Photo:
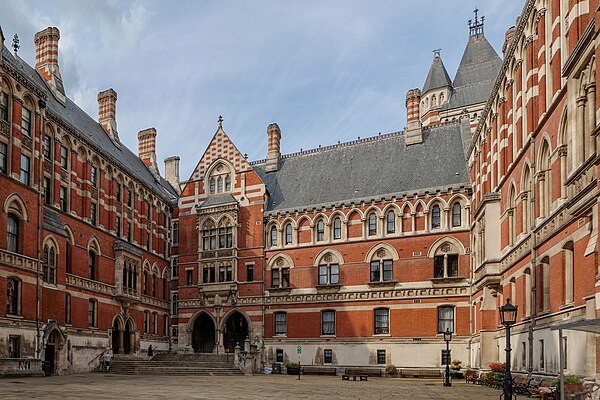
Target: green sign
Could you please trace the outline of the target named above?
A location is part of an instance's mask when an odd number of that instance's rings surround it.
[[[302,354],[302,346],[297,346],[297,354]]]

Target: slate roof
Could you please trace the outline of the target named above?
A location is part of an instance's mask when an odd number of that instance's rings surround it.
[[[79,137],[93,147],[97,148],[103,155],[146,186],[160,197],[171,203],[176,202],[177,194],[171,185],[162,177],[153,174],[139,157],[123,144],[118,146],[113,143],[100,124],[67,97],[65,105],[61,104],[54,96],[44,80],[35,69],[30,66],[18,56],[14,56],[4,45],[2,49],[3,63],[7,64],[18,73],[43,92],[47,94],[46,111],[54,115],[66,125],[73,129]]]
[[[238,202],[236,200],[231,194],[227,193],[228,194],[216,195],[212,195],[207,198],[204,202],[200,204],[200,207],[209,207],[221,205],[226,204],[234,203]]]
[[[434,57],[427,76],[421,92],[424,94],[430,90],[435,89],[452,86],[452,82],[444,65],[439,55],[435,55]]]
[[[43,228],[47,230],[58,234],[66,237],[66,232],[59,213],[47,207],[43,207]]]
[[[255,162],[251,165],[265,183],[269,194],[269,202],[266,211],[307,208],[318,205],[328,205],[355,200],[377,198],[396,194],[421,192],[425,190],[445,189],[460,186],[471,186],[465,158],[465,151],[463,134],[464,126],[459,123],[451,123],[423,130],[423,143],[406,147],[404,135],[398,132],[284,156],[280,159],[278,171],[272,172],[265,172],[265,160]]]
[[[441,108],[443,109],[453,109],[487,101],[502,63],[501,59],[483,34],[470,36],[453,82],[453,89],[448,103]]]

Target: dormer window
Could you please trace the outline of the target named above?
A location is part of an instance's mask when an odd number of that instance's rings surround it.
[[[211,170],[209,179],[208,180],[208,194],[215,194],[226,193],[231,191],[231,169],[225,164],[221,162],[218,164]]]

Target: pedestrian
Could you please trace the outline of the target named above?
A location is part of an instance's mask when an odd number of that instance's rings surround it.
[[[106,371],[108,372],[110,367],[111,361],[111,356],[109,351],[106,351],[104,355],[104,363],[106,367]]]
[[[104,351],[100,354],[99,359],[99,368],[100,372],[102,372],[104,368],[104,356],[105,352]]]
[[[152,357],[153,355],[153,349],[152,345],[149,345],[148,350],[148,357]]]

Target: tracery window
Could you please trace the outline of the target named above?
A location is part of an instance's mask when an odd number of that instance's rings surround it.
[[[441,227],[441,210],[439,205],[435,205],[432,207],[431,218],[431,225],[432,229],[436,229]]]
[[[396,227],[396,216],[394,211],[390,211],[387,213],[386,224],[386,228],[387,234],[390,234],[395,233]]]
[[[453,205],[452,210],[452,226],[454,227],[458,227],[462,226],[462,214],[461,216],[462,209],[461,205],[458,201]]]
[[[377,235],[377,217],[374,212],[368,215],[368,235],[371,236]]]
[[[7,229],[7,250],[12,252],[19,253],[19,239],[20,221],[18,217],[14,214],[8,214]]]
[[[292,232],[293,232],[292,224],[291,223],[287,223],[285,227],[285,244],[287,245],[292,244],[293,238]]]
[[[324,241],[325,226],[324,221],[323,219],[319,219],[316,225],[316,241],[319,242]]]
[[[270,246],[273,247],[277,246],[277,234],[278,236],[277,227],[274,225],[273,225],[270,230]]]
[[[333,239],[336,240],[341,239],[342,223],[341,219],[340,217],[336,217],[333,222]]]
[[[220,162],[210,171],[210,175],[208,178],[208,194],[216,194],[231,192],[232,172],[228,166],[224,162]]]
[[[19,315],[20,309],[20,281],[14,278],[9,278],[7,281],[7,290],[6,294],[7,298],[6,307],[6,314],[15,315]]]
[[[56,282],[56,251],[53,245],[45,244],[43,250],[43,280],[48,283],[55,284]]]

